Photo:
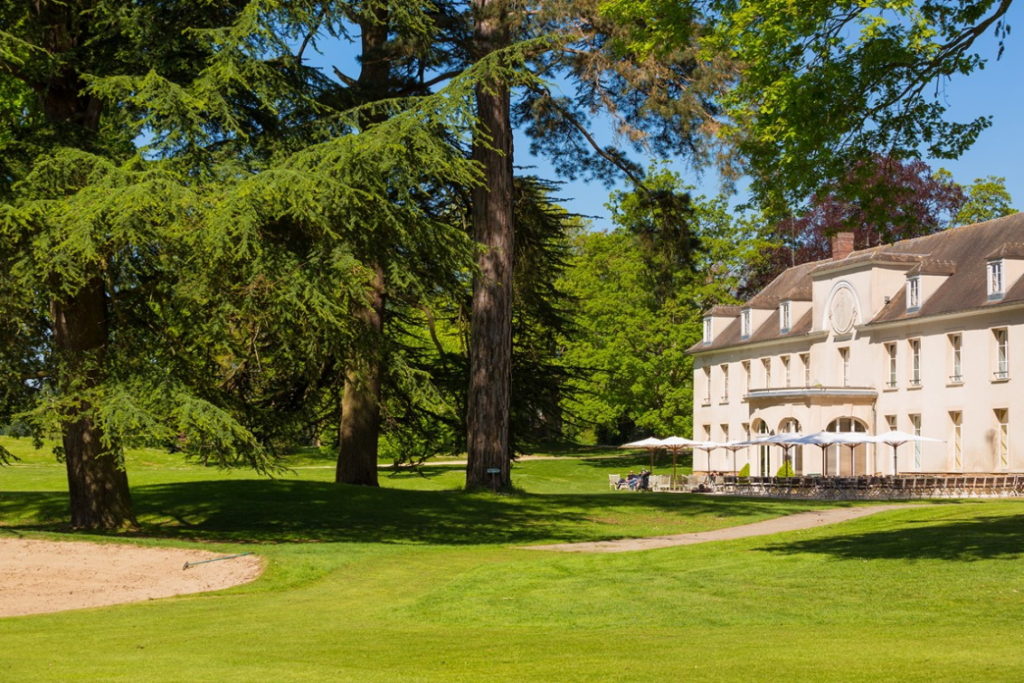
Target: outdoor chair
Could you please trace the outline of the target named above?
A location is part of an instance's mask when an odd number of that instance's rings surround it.
[[[609,480],[609,484],[610,488],[614,490],[618,488],[618,483],[620,479],[620,475],[616,474],[609,474],[608,476]]]

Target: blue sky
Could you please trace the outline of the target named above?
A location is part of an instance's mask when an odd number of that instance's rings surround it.
[[[955,180],[964,184],[989,175],[1004,177],[1016,207],[1024,209],[1024,51],[1024,36],[1010,34],[1002,59],[996,60],[997,43],[990,35],[976,44],[977,51],[988,60],[985,68],[967,76],[958,76],[939,85],[940,100],[948,107],[947,118],[963,122],[987,115],[992,117],[992,125],[982,133],[975,145],[957,160],[925,160],[935,169],[943,167],[951,171]],[[612,227],[604,204],[608,201],[609,189],[599,182],[566,182],[558,194],[564,206],[573,212],[593,217],[593,229],[606,229]],[[528,139],[520,133],[515,138],[515,162],[518,167],[530,167],[527,172],[552,180],[559,179],[545,159],[530,156]],[[312,63],[319,66],[338,64],[352,76],[358,73],[353,47],[345,44],[335,44],[322,55],[306,53]],[[687,183],[697,186],[699,193],[714,195],[719,192],[719,183],[714,173],[705,173],[703,178],[681,163],[674,166]],[[1008,14],[1008,24],[1024,32],[1024,5],[1014,4]],[[597,123],[596,131],[604,145],[613,142],[607,127]]]
[[[1004,177],[1015,207],[1024,210],[1024,20],[1024,7],[1014,4],[1009,13],[1009,23],[1023,31],[1021,35],[1010,34],[1002,57],[997,61],[998,46],[991,35],[977,45],[979,54],[988,59],[985,68],[967,76],[958,76],[939,85],[940,100],[948,107],[947,119],[966,122],[980,116],[992,116],[992,125],[982,133],[975,145],[957,160],[926,160],[933,168],[948,168],[956,181],[965,184],[990,175]],[[609,192],[601,183],[572,182],[565,185],[560,194],[564,205],[571,211],[593,217],[593,229],[607,229],[612,227],[605,205]],[[542,176],[555,177],[549,166],[543,159],[529,157],[527,138],[521,135],[517,137],[516,161],[518,165],[536,167],[532,172]],[[693,171],[680,166],[676,169],[688,183],[698,187],[698,192],[709,195],[719,194],[720,184],[714,173],[705,173],[702,178]]]

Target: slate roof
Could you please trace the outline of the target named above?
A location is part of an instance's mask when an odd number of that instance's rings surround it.
[[[1024,277],[1016,282],[1006,282],[1008,289],[1000,300],[989,301],[987,294],[987,261],[991,258],[1024,258],[1024,251],[1017,246],[1024,237],[1024,213],[1018,213],[1007,217],[947,230],[935,234],[899,242],[884,248],[889,252],[897,254],[908,253],[926,254],[930,262],[951,262],[953,271],[934,293],[925,300],[919,310],[911,314],[907,314],[901,288],[892,294],[890,303],[877,314],[870,324],[954,313],[985,307],[997,306],[1024,301]]]
[[[1024,302],[1024,276],[1016,282],[1006,282],[1008,289],[1000,300],[990,301],[987,295],[987,261],[994,258],[1024,258],[1024,212],[984,222],[946,230],[930,235],[852,252],[846,259],[805,263],[787,269],[746,304],[752,308],[777,310],[745,340],[740,338],[739,307],[720,307],[719,315],[732,314],[738,316],[709,344],[698,343],[688,350],[692,353],[775,339],[784,339],[808,334],[812,329],[811,312],[804,314],[786,334],[780,334],[777,306],[783,300],[810,301],[812,278],[859,264],[900,267],[913,274],[949,276],[917,311],[908,314],[902,285],[890,295],[890,300],[868,324],[873,324],[954,313],[980,308]]]

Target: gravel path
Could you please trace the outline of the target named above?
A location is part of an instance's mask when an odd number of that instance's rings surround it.
[[[773,534],[789,531],[805,529],[851,520],[888,510],[912,507],[907,505],[884,505],[813,510],[754,523],[710,531],[641,538],[606,541],[523,546],[524,549],[569,552],[624,552],[736,539]]]

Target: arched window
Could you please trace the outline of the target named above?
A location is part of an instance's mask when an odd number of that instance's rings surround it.
[[[868,451],[867,444],[862,443],[854,445],[837,444],[829,447],[826,461],[828,470],[827,474],[833,476],[855,476],[867,474],[871,474],[868,464]],[[830,422],[826,431],[832,432],[867,433],[867,425],[857,418],[849,417],[840,417]]]
[[[784,449],[784,452],[788,451],[788,455],[795,474],[800,475],[804,474],[803,446],[795,445]],[[794,418],[785,418],[780,423],[778,433],[797,433],[801,432],[801,426],[798,420]]]

